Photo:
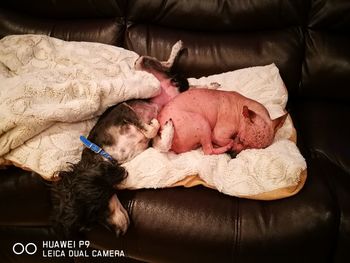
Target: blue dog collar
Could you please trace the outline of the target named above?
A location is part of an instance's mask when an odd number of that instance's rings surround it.
[[[106,158],[112,162],[113,163],[115,163],[115,159],[109,154],[102,149],[102,148],[88,140],[86,137],[82,136],[80,136],[80,139],[85,146],[94,152]]]

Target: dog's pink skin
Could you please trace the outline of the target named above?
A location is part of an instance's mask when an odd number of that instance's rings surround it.
[[[178,88],[172,84],[171,80],[165,76],[161,75],[156,78],[160,81],[160,93],[153,97],[149,99],[148,103],[140,104],[134,104],[133,107],[134,110],[142,120],[143,122],[149,124],[152,119],[156,119],[159,112],[165,104],[166,104],[173,98],[179,94]]]
[[[158,105],[159,109],[160,109],[166,104],[173,98],[179,94],[178,88],[172,84],[171,80],[170,79],[165,77],[166,76],[162,76],[162,77],[157,79],[160,81],[161,89],[160,94],[150,99],[150,102],[155,104]]]
[[[194,88],[180,94],[165,105],[157,117],[162,129],[167,122],[171,120],[174,127],[174,135],[171,148],[175,153],[181,153],[195,149],[202,146],[205,154],[220,154],[231,150],[238,153],[244,149],[253,148],[264,148],[272,144],[277,126],[279,126],[286,116],[276,121],[272,121],[265,107],[261,104],[255,101],[245,97],[236,92],[221,91],[198,88]]]

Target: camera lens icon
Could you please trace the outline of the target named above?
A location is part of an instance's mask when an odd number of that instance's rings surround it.
[[[12,248],[14,254],[19,255],[23,254],[24,252],[29,255],[32,255],[36,253],[37,251],[37,246],[33,243],[28,243],[24,245],[24,244],[17,242],[19,243],[15,243]]]

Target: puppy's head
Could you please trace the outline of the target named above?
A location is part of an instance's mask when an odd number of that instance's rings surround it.
[[[234,139],[234,143],[232,147],[232,150],[237,153],[243,150],[248,149],[262,149],[267,147],[272,144],[277,130],[283,125],[285,121],[288,114],[286,114],[274,120],[271,120],[268,111],[261,104],[260,108],[262,109],[260,112],[249,109],[245,104],[242,109],[242,120],[240,123],[239,129]]]
[[[77,165],[72,165],[68,171],[64,171],[59,174],[60,179],[52,184],[52,194],[53,210],[52,219],[56,228],[67,237],[77,236],[81,233],[88,230],[94,225],[100,224],[114,228],[117,235],[125,233],[129,224],[129,218],[127,213],[117,198],[115,190],[113,186],[121,182],[127,174],[124,168],[103,160],[96,161],[84,159],[87,161],[80,161]]]

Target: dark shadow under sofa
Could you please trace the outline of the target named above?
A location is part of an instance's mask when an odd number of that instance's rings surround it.
[[[85,239],[91,242],[91,249],[118,250],[124,252],[126,257],[97,258],[71,257],[45,257],[39,252],[33,255],[15,255],[12,250],[15,243],[29,244],[58,239],[51,227],[49,217],[51,210],[49,190],[49,183],[32,173],[13,167],[0,171],[0,262],[250,262],[350,262],[350,126],[348,121],[350,113],[350,15],[350,5],[348,0],[229,0],[225,1],[213,0],[131,0],[53,1],[43,0],[33,1],[8,0],[0,2],[0,36],[30,33],[45,34],[66,40],[99,42],[123,47],[137,52],[165,59],[173,43],[180,39],[184,41],[188,51],[180,58],[178,67],[187,77],[197,77],[257,65],[276,64],[289,91],[289,100],[287,108],[292,117],[298,133],[298,145],[308,164],[308,178],[302,191],[293,197],[274,201],[257,201],[231,197],[203,187],[124,191],[119,195],[131,218],[131,225],[125,236],[117,239],[113,233],[102,227],[97,227],[87,234]]]

